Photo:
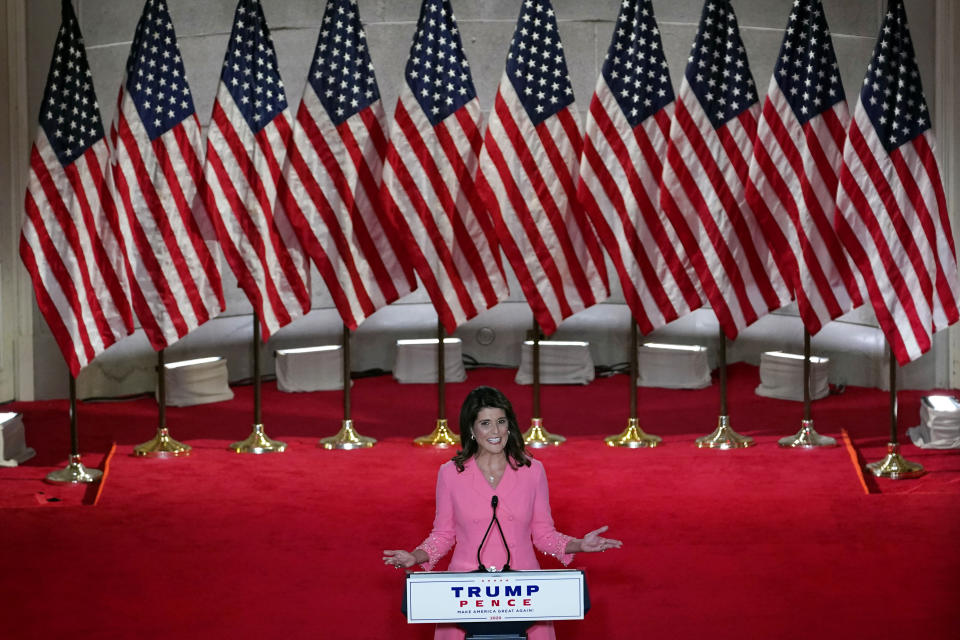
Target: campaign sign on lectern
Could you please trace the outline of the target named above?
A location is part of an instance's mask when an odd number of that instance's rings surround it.
[[[586,608],[584,573],[580,570],[536,570],[532,571],[486,572],[412,572],[407,574],[406,589],[406,614],[409,623],[452,623],[457,624],[490,622],[568,620],[583,619]]]

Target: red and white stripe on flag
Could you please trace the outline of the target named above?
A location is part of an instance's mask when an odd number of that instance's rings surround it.
[[[25,215],[20,233],[20,256],[31,277],[39,308],[74,377],[106,348],[133,332],[133,318],[125,288],[123,255],[105,179],[108,150],[80,28],[70,2],[62,2],[60,28],[43,95],[36,138],[30,153],[30,170],[24,202]]]
[[[477,182],[495,224],[499,241],[518,279],[538,325],[549,336],[562,320],[607,298],[610,294],[603,254],[587,216],[577,198],[576,187],[582,143],[571,86],[556,27],[556,18],[549,2],[524,3],[491,113],[481,153]],[[550,79],[541,85],[540,78]]]
[[[31,150],[24,218],[20,239],[20,255],[30,275],[38,305],[74,377],[101,352],[133,331],[132,315],[125,289],[122,249],[112,216],[113,208],[104,184],[108,150],[79,27],[70,2],[63,2],[62,20],[43,98],[36,139]]]
[[[278,184],[292,134],[292,123],[273,47],[259,3],[254,0],[240,0],[208,131],[205,165],[206,204],[226,258],[259,319],[262,340],[266,341],[279,329],[307,313],[310,308],[309,262],[282,207],[275,208]]]
[[[674,95],[651,0],[628,0],[622,4],[613,36],[588,112],[580,170],[579,197],[618,273],[625,299],[642,333],[646,334],[702,306],[703,296],[698,279],[674,230],[663,214],[659,204],[660,180],[674,102]],[[635,55],[621,54],[631,48]]]
[[[407,265],[398,234],[381,201],[379,193],[387,141],[384,124],[385,117],[356,4],[348,0],[329,0],[314,57],[297,115],[279,199],[303,246],[318,268],[346,327],[354,329],[369,315],[415,289],[413,270]],[[350,57],[333,55],[334,50],[350,51]]]
[[[490,210],[501,245],[519,281],[538,324],[546,335],[552,334],[562,320],[607,298],[609,291],[602,253],[585,214],[576,198],[574,176],[578,171],[578,159],[582,143],[573,111],[568,109],[550,120],[535,126],[526,119],[512,86],[505,78],[501,82],[490,118],[481,155],[478,182]]]
[[[449,0],[424,0],[395,113],[383,176],[382,196],[406,241],[409,256],[438,313],[439,319],[448,333],[509,295],[495,233],[474,181],[482,141],[480,108]]]
[[[857,107],[846,145],[837,198],[838,213],[843,219],[839,231],[841,240],[862,274],[874,312],[898,362],[902,365],[914,360],[932,347],[932,334],[960,320],[957,303],[960,299],[955,252],[942,184],[929,131],[888,155],[864,111]]]
[[[108,196],[104,187],[104,172],[108,155],[106,141],[102,138],[70,165],[62,166],[41,128],[32,148],[25,205],[26,215],[21,229],[20,255],[32,279],[38,305],[74,377],[101,352],[133,331],[132,313],[126,296],[122,250],[116,231],[106,214]]]
[[[898,362],[903,366],[932,348],[932,334],[960,320],[960,286],[954,245],[940,173],[935,156],[931,125],[902,0],[891,0],[860,94],[844,148],[837,199],[839,236],[862,274],[875,314]]]
[[[197,189],[202,179],[201,135],[173,27],[164,0],[147,0],[135,34],[111,132],[111,171],[108,184],[117,208],[125,249],[132,304],[141,325],[154,349],[166,348],[225,309],[217,255],[216,235]]]
[[[814,335],[827,323],[861,304],[863,300],[856,275],[838,238],[832,222],[840,162],[850,117],[825,16],[819,0],[800,0],[792,10],[778,60],[759,121],[747,188],[747,201],[761,223],[768,242],[775,248],[774,255],[797,302],[800,316],[809,334]]]
[[[704,291],[724,333],[731,339],[765,314],[790,302],[790,294],[756,218],[745,202],[745,188],[760,108],[732,7],[727,3],[707,1],[675,108],[662,179],[661,202],[695,268]]]
[[[493,226],[474,182],[482,136],[479,127],[479,104],[476,98],[439,124],[432,126],[406,87],[398,101],[384,173],[383,196],[388,208],[394,209],[398,227],[408,236],[408,254],[438,313],[439,318],[447,333],[507,297],[508,291]]]

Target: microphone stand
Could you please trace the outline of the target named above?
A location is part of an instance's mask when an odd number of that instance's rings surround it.
[[[526,630],[534,622],[530,620],[510,620],[512,621],[460,623],[458,626],[466,632],[465,640],[522,640],[527,637]],[[485,573],[491,571],[482,565],[480,558],[482,549],[493,524],[496,523],[507,554],[506,561],[500,572],[507,572],[511,571],[509,564],[510,560],[510,551],[496,513],[499,499],[495,494],[491,499],[491,505],[494,514],[477,550],[478,568],[473,573]]]
[[[481,559],[481,552],[491,529],[494,523],[496,524],[507,554],[506,560],[500,572],[506,572],[511,571],[510,566],[510,560],[511,556],[509,548],[499,520],[496,513],[499,501],[498,495],[494,495],[491,499],[491,505],[493,512],[492,518],[478,547],[477,553],[478,569],[473,572],[489,572],[490,570],[483,566]]]

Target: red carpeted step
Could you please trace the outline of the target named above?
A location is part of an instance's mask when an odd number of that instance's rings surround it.
[[[81,443],[88,464],[98,465],[114,440],[118,444],[96,506],[40,506],[34,494],[57,489],[41,483],[44,474],[64,463],[69,445],[65,403],[25,403],[28,443],[39,455],[20,468],[0,470],[0,593],[4,593],[5,637],[154,638],[431,638],[430,626],[407,626],[399,611],[403,573],[382,566],[380,550],[420,543],[433,521],[436,470],[454,451],[413,447],[411,438],[431,431],[436,419],[436,387],[399,384],[385,376],[355,381],[352,416],[358,432],[380,439],[373,449],[347,452],[320,450],[316,441],[340,429],[341,393],[283,394],[266,384],[263,415],[268,435],[288,442],[288,452],[258,456],[231,453],[226,446],[250,433],[253,393],[241,386],[234,401],[168,411],[171,435],[195,447],[190,457],[158,460],[131,457],[133,447],[154,435],[157,409],[150,397],[119,403],[80,404]],[[798,430],[801,404],[755,397],[756,368],[731,367],[730,404],[733,428],[758,440],[755,447],[732,451],[697,450],[692,440],[714,429],[718,404],[717,387],[696,391],[639,390],[642,427],[665,438],[663,446],[650,450],[610,449],[601,439],[624,429],[629,398],[625,375],[598,380],[586,387],[543,387],[544,426],[569,438],[564,446],[533,452],[546,465],[556,526],[577,536],[605,523],[625,547],[615,553],[578,556],[573,564],[586,568],[594,607],[583,621],[558,624],[559,638],[761,638],[958,637],[960,628],[960,484],[957,452],[925,451],[904,443],[904,454],[932,471],[917,481],[876,481],[879,493],[865,494],[848,449],[784,450],[775,441]],[[869,462],[882,456],[889,399],[885,391],[849,389],[813,404],[818,432],[839,437],[846,428],[855,451]],[[456,409],[468,390],[480,382],[502,387],[514,401],[522,426],[530,422],[530,388],[512,385],[513,370],[471,370],[467,383],[447,386],[449,420],[456,425]],[[901,427],[914,426],[920,392],[900,393]]]

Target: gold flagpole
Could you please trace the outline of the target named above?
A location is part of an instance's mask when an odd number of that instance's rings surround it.
[[[525,444],[530,447],[539,448],[552,445],[556,446],[564,442],[566,438],[562,436],[549,433],[542,425],[540,402],[540,329],[535,317],[533,322],[532,359],[532,386],[533,400],[531,426],[523,435]]]
[[[342,352],[343,408],[344,417],[340,431],[333,436],[322,438],[317,445],[328,450],[349,450],[371,447],[377,442],[374,438],[360,435],[355,431],[351,417],[351,367],[350,344],[350,328],[344,323],[342,329]]]
[[[254,402],[254,421],[252,433],[244,440],[232,443],[228,448],[238,453],[247,453],[258,454],[284,452],[287,446],[284,442],[271,439],[265,434],[261,416],[261,385],[260,362],[260,327],[258,315],[253,313],[253,352],[252,356],[253,370]]]
[[[696,446],[700,448],[730,449],[748,447],[754,445],[755,441],[752,437],[740,435],[731,428],[729,418],[727,406],[727,378],[726,345],[727,338],[721,326],[718,334],[720,338],[719,349],[719,369],[721,404],[717,428],[709,435],[696,439]]]
[[[835,438],[818,434],[814,428],[811,409],[810,379],[811,359],[810,333],[804,326],[803,381],[804,415],[799,432],[795,435],[782,438],[778,440],[779,446],[786,448],[802,448],[833,447],[838,445]]]
[[[154,438],[134,448],[134,455],[140,457],[173,457],[190,455],[191,447],[174,439],[170,436],[166,421],[166,397],[164,348],[157,351],[158,359],[157,374],[158,429]]]
[[[97,469],[86,468],[82,463],[79,451],[79,445],[77,423],[77,411],[76,382],[74,377],[70,374],[69,387],[69,417],[71,444],[71,453],[66,467],[49,473],[46,477],[47,482],[59,484],[63,483],[84,484],[96,482],[102,478],[103,472]]]
[[[441,448],[456,446],[459,442],[459,436],[451,431],[448,427],[446,416],[445,385],[445,349],[444,345],[445,331],[442,322],[438,319],[437,331],[438,341],[437,355],[438,383],[438,418],[435,425],[435,429],[429,434],[415,438],[414,444],[420,446],[433,446]]]
[[[605,437],[606,444],[613,447],[642,448],[650,448],[658,446],[662,441],[661,437],[654,435],[646,434],[639,426],[637,405],[638,367],[638,327],[635,319],[631,316],[631,329],[630,352],[629,360],[630,364],[630,416],[626,429],[619,435]]]
[[[898,366],[888,342],[889,362],[890,411],[890,436],[887,449],[888,453],[884,459],[877,462],[869,463],[865,466],[876,476],[894,479],[908,479],[920,477],[926,473],[922,465],[907,460],[900,455],[897,430],[897,385],[896,375]]]

